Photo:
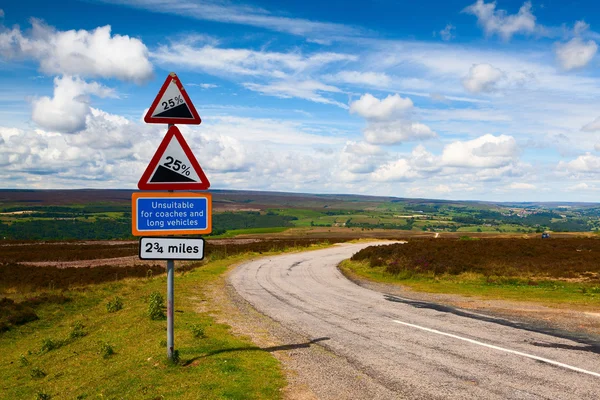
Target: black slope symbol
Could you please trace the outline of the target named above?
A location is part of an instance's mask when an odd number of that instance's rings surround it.
[[[160,164],[149,182],[160,183],[165,183],[186,182],[197,182],[190,178],[173,171],[161,165]]]
[[[170,118],[186,118],[193,119],[194,117],[191,112],[188,106],[185,103],[169,109],[153,116],[153,117]]]

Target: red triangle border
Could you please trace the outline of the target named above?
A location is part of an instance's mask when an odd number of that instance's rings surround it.
[[[147,123],[180,124],[192,124],[197,125],[201,123],[201,119],[191,100],[177,75],[172,71],[167,77],[164,83],[145,116],[143,120]],[[181,93],[192,114],[193,118],[191,119],[161,117],[151,117],[158,104],[167,89],[171,81],[174,81]]]
[[[183,136],[176,126],[170,127],[138,183],[139,190],[206,190],[211,186],[209,181]],[[169,144],[173,138],[178,140],[192,167],[200,178],[200,182],[149,183],[149,182],[161,159]]]

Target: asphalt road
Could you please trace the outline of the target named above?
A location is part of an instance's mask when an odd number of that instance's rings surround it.
[[[293,331],[311,338],[348,361],[353,367],[372,378],[389,391],[380,398],[409,399],[600,399],[600,343],[568,335],[539,330],[533,327],[424,302],[414,301],[362,288],[345,278],[337,269],[337,264],[369,244],[344,244],[327,249],[265,258],[240,265],[229,278],[236,291],[259,311]],[[331,382],[342,386],[344,382]]]

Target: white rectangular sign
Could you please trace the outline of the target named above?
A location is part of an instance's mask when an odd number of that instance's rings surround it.
[[[140,259],[149,260],[202,260],[204,257],[204,239],[186,238],[156,238],[144,237],[140,239]]]

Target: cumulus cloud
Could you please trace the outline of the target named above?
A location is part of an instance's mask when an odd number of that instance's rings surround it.
[[[562,171],[573,173],[591,173],[596,174],[600,172],[600,157],[595,156],[590,153],[586,153],[569,162],[560,161],[557,167],[557,170]]]
[[[365,178],[359,175],[367,174],[373,172],[385,157],[386,154],[380,147],[364,142],[347,141],[339,156],[339,160],[335,168],[338,170],[339,178],[345,181],[352,181]]]
[[[363,95],[360,99],[355,101],[350,104],[350,113],[359,115],[363,117],[367,120],[367,126],[363,131],[366,141],[372,144],[396,144],[404,141],[419,140],[432,138],[438,136],[429,127],[421,123],[411,121],[407,113],[413,108],[413,102],[408,98],[403,98],[397,94],[389,95],[385,98],[381,100],[368,93]]]
[[[364,156],[375,155],[379,155],[385,152],[379,147],[366,142],[362,142],[348,141],[344,147],[343,152]]]
[[[67,183],[70,187],[89,186],[113,184],[133,187],[140,177],[157,148],[164,133],[164,128],[154,125],[136,123],[117,115],[93,108],[86,117],[86,127],[76,135],[62,134],[41,129],[29,130],[0,127],[0,165],[5,173],[22,178],[23,183],[42,175],[49,176],[46,183],[51,187]],[[183,126],[182,130],[188,139],[188,143],[192,149],[201,148],[207,150],[196,154],[200,163],[211,179],[224,174],[242,174],[250,170],[258,156],[248,156],[248,148],[238,140],[230,136],[211,131],[198,132],[194,135],[189,134],[193,127]]]
[[[350,114],[357,114],[367,119],[382,120],[386,120],[403,114],[408,110],[413,109],[413,103],[411,99],[407,98],[403,98],[397,94],[393,95],[388,95],[385,99],[380,100],[368,93],[363,95],[360,99],[351,103],[350,108]]]
[[[557,44],[555,48],[555,53],[559,64],[563,70],[568,71],[575,69],[582,68],[589,64],[597,52],[598,47],[595,41],[591,40],[584,42],[580,37],[576,37],[563,44]]]
[[[485,3],[485,0],[478,0],[474,3],[466,8],[462,11],[476,16],[479,24],[484,30],[487,36],[496,34],[500,36],[505,40],[510,40],[514,34],[521,33],[534,33],[536,26],[536,17],[531,13],[532,6],[531,2],[527,1],[521,6],[517,14],[510,15],[504,10],[496,10],[496,2]]]
[[[456,37],[455,36],[452,32],[456,30],[456,27],[451,24],[447,24],[445,28],[439,32],[440,35],[443,41],[449,41]]]
[[[222,172],[235,172],[246,171],[251,167],[252,163],[249,158],[245,148],[241,142],[232,137],[221,135],[215,136],[205,136],[201,137],[201,147],[203,150],[203,156],[202,165],[207,167],[207,170]]]
[[[505,76],[504,72],[496,68],[489,64],[475,64],[470,69],[467,75],[462,80],[463,87],[468,91],[472,93],[491,92],[497,89],[497,85]]]
[[[441,170],[441,166],[437,157],[426,150],[424,146],[420,145],[414,148],[410,155],[393,160],[388,161],[382,164],[371,174],[371,178],[375,181],[409,181],[429,176]]]
[[[148,59],[148,50],[141,40],[124,35],[111,35],[111,26],[99,27],[91,31],[83,30],[60,31],[36,19],[31,19],[32,28],[29,33],[24,33],[17,27],[0,33],[0,56],[10,59],[33,59],[39,61],[42,72],[53,75],[78,75],[84,77],[116,78],[129,81],[142,82],[152,77],[152,65]]]
[[[66,133],[72,133],[80,131],[86,127],[86,118],[91,112],[90,103],[90,95],[101,97],[116,97],[113,90],[95,82],[87,83],[78,77],[65,76],[54,79],[54,94],[52,98],[45,96],[32,100],[32,120],[46,130],[55,131]]]
[[[399,159],[383,165],[373,172],[372,176],[375,181],[402,181],[413,180],[419,176],[418,172],[412,168],[408,160],[406,159]]]
[[[496,168],[508,166],[515,160],[519,153],[519,149],[514,138],[506,135],[495,136],[487,134],[478,138],[468,141],[457,141],[450,144],[445,147],[441,156],[443,164],[446,166],[468,168]]]
[[[370,143],[379,144],[394,144],[406,141],[423,140],[436,137],[436,133],[425,124],[401,120],[393,121],[375,122],[369,123],[363,132],[366,140]]]

